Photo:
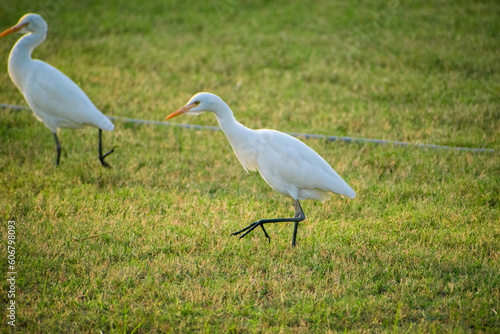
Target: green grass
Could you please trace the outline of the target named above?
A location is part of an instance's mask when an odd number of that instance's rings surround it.
[[[33,2],[22,0],[0,6],[0,29],[12,26],[26,11],[43,13],[50,27],[47,41],[34,51],[33,56],[53,64],[78,83],[105,114],[161,121],[200,90],[216,93],[229,103],[239,120],[248,127],[456,146],[493,148],[497,152],[485,154],[307,140],[359,194],[353,201],[336,197],[324,203],[303,201],[306,221],[300,225],[296,248],[291,249],[292,225],[269,226],[270,246],[258,229],[241,241],[228,235],[258,219],[293,215],[292,202],[273,192],[256,173],[245,174],[222,132],[189,130],[172,127],[132,125],[117,121],[115,130],[104,135],[105,148],[117,146],[108,160],[113,169],[102,169],[97,158],[97,130],[60,131],[63,152],[60,166],[56,168],[54,142],[48,129],[28,112],[0,111],[0,232],[6,237],[8,219],[16,219],[17,332],[125,332],[129,333],[180,332],[500,332],[500,121],[499,4],[495,1],[358,1],[317,1],[310,3],[279,1],[149,2],[137,5],[127,1]],[[7,75],[7,55],[18,36],[0,40],[0,103],[27,105]],[[8,331],[5,311],[8,285],[4,278],[0,291],[2,331]],[[216,125],[214,116],[204,115],[197,118],[179,117],[180,122]],[[0,240],[2,271],[7,272],[7,238]]]

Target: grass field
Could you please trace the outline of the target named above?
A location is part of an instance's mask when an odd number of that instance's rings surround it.
[[[97,130],[62,130],[59,135],[63,150],[60,167],[55,166],[55,146],[50,131],[27,111],[0,110],[0,214],[2,281],[0,295],[2,333],[14,329],[7,325],[7,242],[8,220],[16,220],[16,332],[146,333],[165,332],[390,332],[429,333],[500,332],[500,22],[500,4],[496,1],[287,1],[152,1],[142,4],[122,0],[70,2],[66,0],[18,1],[0,5],[0,30],[13,26],[25,12],[40,12],[49,24],[48,38],[32,55],[54,65],[79,84],[104,114],[160,121],[199,91],[211,91],[229,103],[239,121],[251,128],[273,128],[283,131],[382,139],[496,150],[492,154],[311,140],[305,142],[323,156],[359,195],[353,200],[337,197],[325,202],[303,201],[306,221],[300,224],[296,248],[291,249],[292,224],[277,224],[267,229],[272,239],[270,245],[258,229],[241,241],[228,235],[255,220],[293,215],[292,203],[269,188],[257,173],[245,174],[222,132],[116,122],[115,131],[104,134],[104,148],[117,147],[107,159],[113,169],[102,169],[97,158]],[[0,38],[0,103],[27,105],[7,74],[8,53],[19,36]],[[196,118],[180,117],[174,121],[217,126],[215,117],[207,114]]]

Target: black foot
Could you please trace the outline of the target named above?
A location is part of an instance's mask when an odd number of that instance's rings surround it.
[[[111,167],[104,159],[109,155],[114,152],[114,148],[115,148],[114,146],[111,150],[102,156],[99,157],[99,159],[102,165],[103,166],[107,168],[111,168]]]
[[[268,245],[270,244],[271,240],[265,229],[263,224],[260,225],[265,235],[265,236],[268,240]]]
[[[244,234],[239,237],[239,239],[243,238],[257,227],[260,226],[262,229],[265,235],[265,236],[268,240],[268,244],[270,244],[270,238],[267,232],[264,227],[264,222],[260,221],[259,221],[251,224],[245,228],[239,231],[232,233],[231,236],[241,234],[239,233],[245,232]]]
[[[292,247],[295,247],[296,243],[296,239],[299,222],[304,220],[305,216],[302,209],[299,201],[294,199],[295,216],[292,218],[282,218],[266,219],[262,219],[258,221],[251,224],[245,228],[239,231],[232,233],[231,236],[235,235],[239,235],[241,233],[246,232],[238,238],[240,239],[243,238],[257,227],[260,225],[270,244],[270,238],[265,229],[264,224],[268,223],[291,222],[295,223],[292,242]]]

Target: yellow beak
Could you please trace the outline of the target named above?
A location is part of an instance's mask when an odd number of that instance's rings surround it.
[[[25,22],[27,23],[19,24],[18,24],[0,33],[0,38],[16,32],[29,25],[29,22]]]
[[[166,120],[168,120],[175,117],[190,111],[193,108],[197,106],[195,103],[192,103],[182,107],[168,115],[165,119]]]

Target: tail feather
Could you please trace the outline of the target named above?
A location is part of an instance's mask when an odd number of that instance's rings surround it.
[[[99,122],[97,125],[100,129],[104,130],[111,131],[114,129],[114,125],[107,117],[103,115],[104,116]]]
[[[356,194],[352,188],[337,174],[334,180],[334,184],[330,184],[329,190],[333,192],[350,198],[353,199],[356,197]]]
[[[353,189],[349,187],[349,190],[345,192],[347,193],[345,195],[350,198],[353,199],[356,197],[356,194]]]

